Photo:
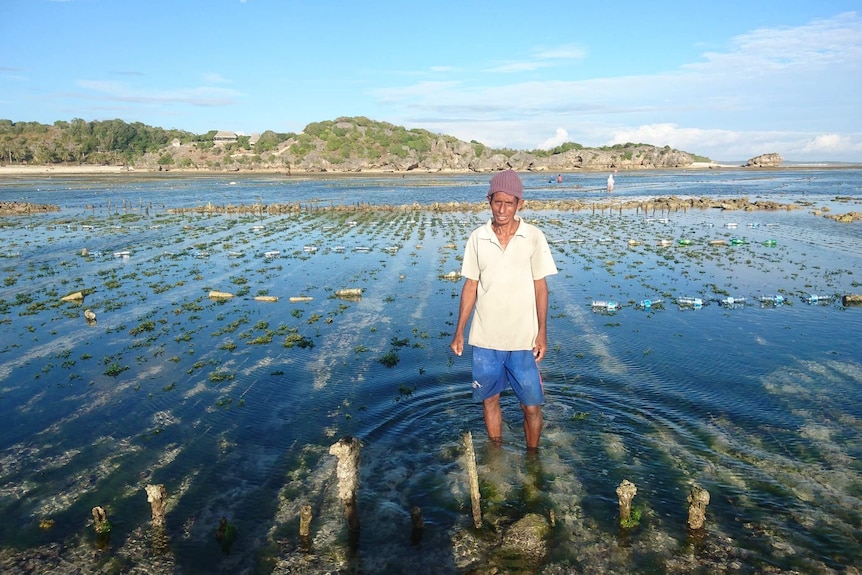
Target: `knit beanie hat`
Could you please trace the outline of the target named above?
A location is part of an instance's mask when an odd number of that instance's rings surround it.
[[[490,199],[495,192],[503,192],[513,196],[520,200],[523,199],[523,185],[517,173],[510,169],[499,172],[491,178],[488,196]]]

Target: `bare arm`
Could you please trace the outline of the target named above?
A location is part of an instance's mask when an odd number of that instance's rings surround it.
[[[547,325],[548,299],[548,290],[545,278],[534,280],[534,284],[537,316],[538,320],[538,332],[533,350],[537,362],[543,359],[547,351]]]
[[[459,308],[459,314],[455,332],[450,347],[456,355],[461,356],[464,348],[464,330],[475,305],[477,298],[478,280],[465,279],[462,290]]]

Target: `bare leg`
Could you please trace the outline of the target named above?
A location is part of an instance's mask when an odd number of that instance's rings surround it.
[[[500,395],[498,394],[483,400],[483,412],[485,424],[488,435],[491,440],[498,443],[502,441],[502,414],[500,404]]]
[[[537,450],[538,448],[543,424],[542,405],[528,406],[522,404],[521,408],[524,414],[524,427],[527,449],[530,450]]]

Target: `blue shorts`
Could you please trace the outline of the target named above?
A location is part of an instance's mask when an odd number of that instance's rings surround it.
[[[513,351],[499,351],[474,346],[472,351],[473,397],[474,401],[482,401],[500,393],[510,385],[521,404],[528,406],[543,405],[544,395],[541,377],[535,357],[531,350]]]

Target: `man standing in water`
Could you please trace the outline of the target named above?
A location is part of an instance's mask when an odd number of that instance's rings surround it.
[[[510,385],[519,401],[524,415],[524,428],[528,452],[537,450],[543,424],[542,409],[544,394],[538,364],[547,353],[547,330],[548,290],[545,277],[558,273],[544,234],[536,227],[522,220],[516,213],[523,207],[523,186],[518,174],[511,169],[497,173],[491,180],[487,198],[493,215],[491,220],[471,233],[466,246],[461,272],[465,279],[461,295],[457,326],[450,347],[456,355],[461,356],[464,348],[464,331],[469,318],[473,316],[467,342],[472,346],[473,399],[482,402],[485,427],[492,442],[502,443],[502,417],[499,394]]]

